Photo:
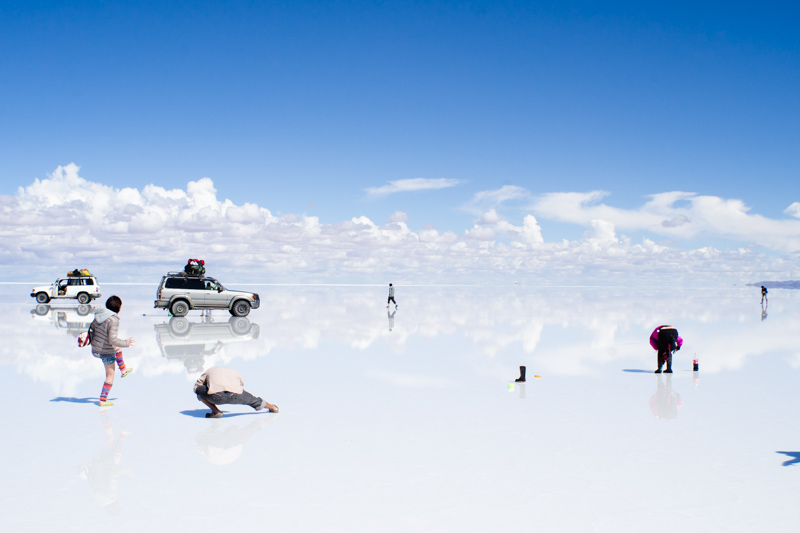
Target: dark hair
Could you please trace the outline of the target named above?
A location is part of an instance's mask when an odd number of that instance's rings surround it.
[[[116,313],[118,313],[121,307],[122,303],[121,299],[117,295],[113,295],[107,299],[106,304],[106,308]]]
[[[392,286],[392,283],[389,283],[389,286]]]

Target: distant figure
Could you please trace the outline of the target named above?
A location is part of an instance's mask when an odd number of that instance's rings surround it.
[[[387,302],[387,309],[389,308],[389,304],[394,303],[397,310],[397,306],[398,307],[394,297],[395,292],[392,283],[389,283],[389,294]]]
[[[391,312],[387,311],[388,320],[389,324],[389,331],[391,332],[393,329],[395,324],[395,320],[394,318],[397,311],[395,310]]]
[[[211,409],[211,413],[206,413],[206,418],[219,418],[224,415],[216,406],[222,404],[235,404],[248,405],[258,411],[266,408],[271,412],[278,413],[278,407],[269,403],[262,399],[255,397],[244,389],[243,381],[240,374],[236,371],[225,367],[213,367],[199,377],[193,389],[199,400]]]
[[[767,298],[768,291],[766,287],[762,285],[761,288],[761,302],[762,306],[767,300],[768,302],[768,296]]]
[[[677,329],[672,326],[667,325],[663,325],[656,328],[651,334],[650,339],[650,343],[653,348],[657,350],[658,363],[658,367],[655,373],[661,373],[663,365],[666,363],[666,373],[672,373],[672,358],[674,351],[678,350],[682,347],[683,339],[678,334]]]
[[[117,313],[120,311],[122,303],[120,297],[113,295],[106,300],[106,309],[101,309],[95,313],[95,318],[89,328],[89,333],[91,337],[92,355],[102,360],[105,367],[106,378],[101,391],[99,406],[110,406],[115,405],[107,399],[114,381],[115,371],[115,362],[118,366],[123,378],[132,372],[133,368],[127,368],[124,362],[121,347],[133,346],[135,341],[131,338],[124,340],[118,338],[119,317]]]

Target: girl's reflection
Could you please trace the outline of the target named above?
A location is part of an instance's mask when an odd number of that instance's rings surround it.
[[[79,477],[89,482],[97,503],[103,506],[108,513],[113,515],[120,513],[120,506],[118,492],[117,478],[119,474],[131,474],[132,470],[128,468],[118,468],[122,455],[122,448],[125,438],[131,433],[127,430],[122,430],[115,441],[114,430],[106,409],[100,408],[100,419],[105,431],[104,444],[100,451],[95,454],[90,465],[83,465],[79,467]]]

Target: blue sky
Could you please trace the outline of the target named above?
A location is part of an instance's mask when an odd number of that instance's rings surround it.
[[[255,203],[276,215],[315,216],[328,225],[363,215],[381,225],[396,211],[405,212],[408,228],[464,233],[479,217],[478,203],[520,227],[526,214],[534,214],[547,242],[580,239],[589,225],[531,211],[531,205],[547,193],[607,191],[602,201],[616,209],[639,210],[652,194],[681,191],[745,202],[749,212],[776,221],[791,221],[800,215],[784,211],[800,199],[800,45],[798,9],[790,5],[675,4],[653,8],[630,2],[581,3],[239,2],[1,2],[0,7],[0,151],[3,160],[1,194],[10,196],[69,162],[79,165],[81,178],[113,187],[185,189],[188,182],[211,177],[219,200]],[[678,238],[651,234],[633,224],[625,231],[616,220],[619,235],[651,239],[685,250],[706,245],[722,248],[752,245],[755,238],[705,230]],[[395,181],[418,179],[445,181],[453,186],[380,195],[366,193]],[[515,197],[495,205],[477,202],[475,194],[517,187]]]

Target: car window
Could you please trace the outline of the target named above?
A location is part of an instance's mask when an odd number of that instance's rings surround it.
[[[182,289],[186,288],[186,278],[167,278],[165,285],[165,288],[174,289]]]
[[[190,278],[186,280],[186,288],[193,290],[204,290],[205,288],[202,280],[197,278]]]
[[[94,285],[94,281],[91,279],[86,279],[82,280],[84,285]]]

